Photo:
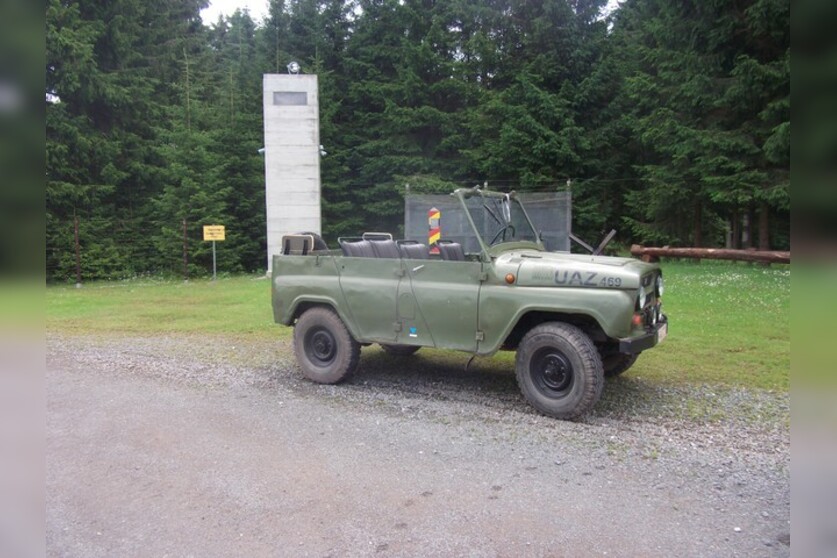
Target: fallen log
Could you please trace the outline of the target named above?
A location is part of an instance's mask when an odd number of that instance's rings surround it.
[[[639,245],[632,245],[630,252],[633,256],[640,257],[643,261],[654,262],[659,261],[659,257],[730,260],[769,263],[790,263],[791,257],[790,251],[771,251],[699,248],[644,247]]]

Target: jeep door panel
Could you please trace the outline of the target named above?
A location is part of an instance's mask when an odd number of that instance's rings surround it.
[[[413,269],[425,264],[428,260],[414,260],[408,259],[403,261],[405,276],[399,283],[397,304],[398,322],[396,329],[397,344],[427,346],[436,346],[431,330],[427,325],[419,308],[413,291],[412,282],[408,274]]]
[[[418,311],[428,327],[429,331],[416,330],[417,340],[413,344],[431,345],[435,347],[462,350],[472,352],[476,350],[477,312],[482,264],[478,262],[464,261],[423,260],[405,260],[406,270],[410,280]]]
[[[361,341],[374,341],[395,342],[396,302],[399,282],[402,274],[401,259],[364,258],[360,257],[335,257],[340,277],[339,283],[350,314]]]

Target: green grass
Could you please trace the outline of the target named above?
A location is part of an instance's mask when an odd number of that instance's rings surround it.
[[[755,265],[705,261],[701,263],[671,263],[663,266],[666,282],[666,291],[663,297],[664,308],[670,319],[669,338],[656,349],[643,354],[634,373],[646,378],[662,381],[682,381],[788,390],[790,378],[790,294],[791,274],[789,266],[762,267]]]
[[[669,337],[660,346],[643,354],[629,375],[661,383],[683,384],[702,383],[713,385],[752,387],[785,391],[789,388],[790,355],[790,266],[765,267],[731,263],[705,261],[701,263],[671,262],[663,264],[666,281],[664,308],[670,319]],[[46,289],[46,331],[82,334],[145,335],[149,334],[200,335],[209,337],[272,340],[290,335],[290,329],[273,324],[270,303],[270,283],[262,276],[242,276],[211,281],[197,280],[188,282],[143,280],[87,284],[79,289],[69,286],[51,286]],[[501,354],[500,361],[512,360],[512,354]]]
[[[183,281],[141,280],[117,282],[89,283],[78,289],[72,286],[53,286],[47,288],[46,330],[72,333],[153,334],[163,333],[249,336],[272,339],[290,333],[287,329],[273,323],[270,301],[270,281],[261,275],[220,278],[216,281],[204,280]]]

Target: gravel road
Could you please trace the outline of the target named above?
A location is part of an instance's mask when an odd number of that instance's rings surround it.
[[[426,350],[400,360],[372,347],[364,348],[359,373],[341,386],[318,386],[305,381],[294,363],[287,338],[273,343],[193,337],[77,337],[47,334],[47,556],[336,556],[790,556],[789,401],[787,394],[703,387],[665,387],[642,380],[642,362],[625,377],[610,381],[594,414],[579,422],[564,422],[540,416],[521,400],[510,365],[501,359],[476,361],[469,371],[463,371],[468,355]]]

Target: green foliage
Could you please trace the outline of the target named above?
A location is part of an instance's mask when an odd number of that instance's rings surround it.
[[[776,0],[755,0],[734,5],[726,2],[674,3],[655,0],[627,1],[618,14],[615,35],[629,69],[625,76],[625,91],[631,102],[631,124],[643,149],[634,164],[644,187],[630,192],[625,199],[632,212],[625,220],[639,240],[664,241],[715,245],[729,216],[762,203],[761,211],[789,209],[789,3]]]
[[[524,2],[519,0],[269,0],[267,18],[259,25],[241,10],[205,26],[199,17],[206,0],[115,0],[111,2],[48,0],[46,10],[46,92],[53,102],[46,102],[47,218],[47,275],[51,281],[74,281],[76,269],[74,230],[78,219],[81,276],[85,279],[131,277],[143,273],[183,274],[184,219],[190,276],[210,273],[209,245],[201,241],[202,224],[225,224],[229,236],[218,257],[225,270],[263,270],[266,260],[262,112],[262,74],[283,72],[291,59],[319,77],[322,156],[323,234],[328,240],[366,230],[400,230],[406,184],[425,192],[487,182],[493,187],[540,190],[573,181],[574,231],[587,240],[599,239],[611,228],[619,229],[618,242],[721,245],[741,243],[745,218],[762,246],[787,247],[789,242],[790,180],[790,83],[789,2],[785,0],[682,2],[627,0],[607,18],[602,13],[606,0]]]

